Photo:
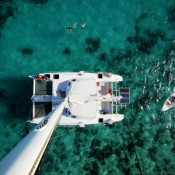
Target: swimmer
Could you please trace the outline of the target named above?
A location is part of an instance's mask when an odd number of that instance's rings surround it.
[[[86,27],[86,23],[82,23],[84,24],[81,24],[81,28],[84,29]]]
[[[70,32],[77,27],[77,23],[75,23],[75,24],[68,27],[65,29],[69,29]]]

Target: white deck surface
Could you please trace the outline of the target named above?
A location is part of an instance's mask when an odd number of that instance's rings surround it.
[[[109,101],[109,99],[105,102],[101,102],[98,98],[93,100],[93,96],[96,97],[104,96],[108,95],[110,90],[112,90],[112,82],[118,83],[124,79],[120,76],[109,73],[104,73],[102,78],[99,78],[98,73],[87,73],[82,71],[80,72],[65,72],[45,73],[42,74],[50,74],[50,80],[52,80],[52,95],[50,96],[45,95],[45,97],[39,96],[34,96],[32,101],[41,102],[52,101],[52,109],[59,105],[63,98],[60,93],[60,91],[67,91],[66,95],[71,87],[72,89],[67,107],[72,115],[68,115],[64,112],[61,118],[60,125],[78,125],[82,121],[85,125],[92,124],[99,124],[99,118],[103,118],[103,123],[107,123],[107,122],[113,115],[113,103]],[[106,110],[108,115],[101,114],[101,110]],[[54,79],[54,74],[59,74],[59,79]],[[69,80],[71,82],[69,86],[68,85]]]

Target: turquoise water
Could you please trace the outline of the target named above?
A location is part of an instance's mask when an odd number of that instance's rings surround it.
[[[125,116],[124,120],[111,126],[92,126],[84,128],[77,128],[73,127],[65,128],[58,128],[55,136],[41,168],[41,174],[56,175],[56,174],[83,175],[119,175],[128,174],[135,175],[140,174],[139,164],[144,175],[156,174],[165,175],[173,175],[175,171],[175,109],[165,112],[161,112],[161,107],[168,96],[173,93],[174,86],[175,64],[175,1],[159,0],[143,1],[137,0],[133,1],[127,0],[105,0],[101,1],[93,0],[67,0],[63,1],[59,0],[0,0],[0,94],[0,137],[1,141],[0,154],[0,160],[23,138],[25,123],[28,118],[31,109],[32,81],[27,76],[34,73],[52,71],[108,71],[124,76],[123,86],[131,87],[131,104],[124,110]],[[75,23],[79,25],[71,33],[66,28]],[[85,29],[81,29],[80,25],[82,22],[87,24]],[[136,158],[135,150],[140,162]],[[133,143],[136,146],[134,151]]]

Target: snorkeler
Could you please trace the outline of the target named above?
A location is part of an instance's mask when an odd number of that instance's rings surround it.
[[[65,29],[69,29],[70,32],[77,27],[77,23],[75,23],[75,24],[68,27]]]
[[[84,29],[86,27],[86,23],[82,23],[84,24],[81,24],[81,28]]]

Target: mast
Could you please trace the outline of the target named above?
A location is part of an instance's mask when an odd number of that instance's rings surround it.
[[[68,99],[68,96],[67,98],[63,100],[61,104],[58,106],[50,113],[27,135],[16,145],[16,147],[11,150],[4,159],[1,160],[0,165],[0,174],[13,175],[34,175],[37,169],[46,149],[53,134],[59,122],[63,111]]]

